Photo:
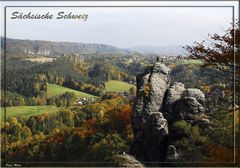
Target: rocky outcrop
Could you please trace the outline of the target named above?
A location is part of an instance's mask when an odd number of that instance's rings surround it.
[[[149,73],[147,71],[145,74],[141,74],[137,76],[137,95],[136,100],[134,106],[133,118],[137,117],[136,116],[136,115],[141,116],[148,115],[153,112],[157,112],[161,109],[163,104],[163,100],[165,92],[169,85],[170,73],[170,69],[163,64],[160,64],[158,61],[151,69]]]
[[[179,154],[178,154],[175,146],[173,145],[169,145],[167,151],[167,155],[166,160],[169,161],[174,160],[174,161],[178,159],[179,158]]]
[[[183,84],[179,83],[174,83],[167,91],[166,95],[165,104],[164,114],[169,122],[173,122],[177,120],[186,120],[190,122],[194,121],[196,115],[203,115],[204,113],[204,108],[205,96],[201,90],[192,88],[190,89],[185,89]]]
[[[170,121],[174,120],[175,105],[177,101],[178,102],[181,99],[182,95],[185,90],[184,84],[180,83],[174,82],[176,83],[172,83],[174,84],[172,85],[167,89],[166,94],[164,105],[165,109],[164,107],[164,115],[169,122],[172,122]]]
[[[137,160],[132,156],[127,154],[122,154],[120,155],[113,156],[115,157],[113,159],[114,167],[116,166],[117,167],[124,167],[139,168],[143,168],[145,167],[142,163]]]
[[[176,82],[170,85],[170,69],[160,62],[156,62],[152,67],[146,69],[144,74],[137,75],[137,93],[132,114],[132,125],[134,136],[134,141],[130,149],[130,154],[135,156],[138,160],[146,162],[160,162],[168,160],[176,159],[178,158],[177,149],[172,145],[168,145],[169,129],[169,125],[178,120],[184,120],[190,123],[194,122],[196,116],[203,115],[204,113],[204,108],[205,96],[201,90],[193,88],[186,89],[182,83],[178,83]],[[207,120],[202,122],[207,123]]]
[[[130,153],[134,155],[139,159],[145,161],[165,160],[163,153],[165,153],[166,147],[165,148],[166,139],[168,132],[168,126],[167,121],[161,112],[163,108],[163,103],[166,91],[169,85],[170,81],[170,69],[163,64],[158,62],[151,68],[150,72],[147,72],[138,76],[137,77],[137,94],[135,102],[133,109],[132,118],[132,126],[134,134],[134,141],[130,151]]]

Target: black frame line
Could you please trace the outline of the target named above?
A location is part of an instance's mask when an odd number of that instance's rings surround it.
[[[67,8],[76,7],[94,8],[95,7],[102,8],[106,7],[110,7],[123,8],[121,7],[130,8],[138,8],[136,7],[143,8],[150,8],[157,7],[155,8],[170,7],[192,7],[196,8],[219,7],[231,7],[232,9],[233,21],[232,19],[233,24],[232,24],[234,29],[235,21],[235,14],[234,16],[235,10],[235,6],[214,6],[216,5],[210,6],[205,5],[195,6],[188,5],[184,6],[174,6],[169,5],[157,6],[153,5],[145,6],[138,5],[128,6],[120,5],[122,6],[111,6],[113,5],[105,6],[96,5],[92,6],[62,6],[56,5],[58,6],[5,6],[4,9],[4,67],[3,65],[4,71],[3,69],[4,75],[4,98],[6,103],[6,79],[7,81],[6,74],[6,39],[7,41],[6,33],[7,27],[6,16],[6,12],[7,8],[15,7],[24,8],[33,7],[48,8],[63,7]],[[108,163],[110,164],[114,162],[63,162],[59,161],[59,162],[13,162],[7,162],[6,160],[6,153],[7,135],[5,134],[4,138],[5,148],[4,146],[5,154],[5,166],[6,164],[7,163],[23,163],[27,164],[27,163],[31,164],[36,163],[34,164],[49,163],[47,164],[55,163],[62,164],[66,163],[70,164],[93,163]],[[202,163],[205,164],[207,163],[212,164],[217,163],[236,164],[236,156],[235,151],[236,153],[235,126],[234,129],[234,157],[234,161],[232,162],[142,162],[145,163],[164,163],[169,164],[173,163],[192,164],[198,164]],[[235,98],[235,86],[236,88],[235,81],[235,65],[233,65],[234,74],[233,75],[233,105],[234,109],[233,122],[233,127],[235,123],[235,106],[234,106],[236,101]],[[6,121],[6,104],[4,107],[4,121]],[[11,2],[15,1],[18,2],[15,0],[2,0],[0,1]],[[139,1],[143,1],[148,2],[145,0],[131,0],[132,2]],[[234,53],[235,46],[233,49],[234,62],[235,60],[235,51]],[[115,1],[109,0],[97,0],[100,1],[105,1],[113,2]],[[201,1],[216,1],[214,0],[198,0]],[[151,0],[153,1],[164,2],[164,1],[155,0]],[[114,0],[117,1],[128,1],[126,0]],[[46,0],[42,0],[41,1],[37,1],[35,2],[48,1]],[[227,0],[217,0],[220,1],[226,1],[230,2]],[[54,2],[59,1],[57,0],[53,0],[52,2]],[[234,46],[235,44],[235,35],[234,37]],[[80,2],[86,2],[88,1],[78,1]],[[25,0],[28,1],[35,1],[33,0]],[[172,1],[176,1],[177,3],[177,0],[169,0]],[[238,0],[232,0],[232,2],[236,1]],[[5,123],[4,128],[6,128],[6,124]],[[67,1],[65,0],[59,0],[60,1]],[[77,1],[79,0],[70,0],[73,1]],[[184,0],[187,1],[193,1],[191,0]],[[89,1],[93,1],[95,0],[91,0]]]

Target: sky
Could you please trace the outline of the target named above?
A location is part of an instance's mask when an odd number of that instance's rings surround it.
[[[58,41],[107,44],[122,48],[128,48],[136,46],[160,46],[183,45],[191,44],[195,41],[201,41],[208,37],[208,34],[218,33],[223,34],[225,30],[231,26],[232,18],[232,8],[222,6],[229,5],[222,2],[216,3],[211,3],[201,2],[198,4],[188,2],[187,5],[209,5],[209,6],[218,5],[223,7],[75,7],[77,5],[81,6],[86,5],[95,5],[92,3],[71,2],[74,7],[6,7],[6,33],[8,38],[39,40]],[[79,20],[57,19],[45,20],[11,19],[12,13],[16,11],[27,15],[30,11],[33,14],[44,14],[48,12],[56,17],[58,12],[62,11],[66,13],[79,14],[87,14],[89,18],[85,21]],[[48,4],[40,2],[26,2],[26,5],[47,5],[51,6],[56,5],[65,5],[64,2],[52,2]],[[161,5],[176,5],[176,3],[149,3],[135,2],[128,5]],[[106,3],[106,5],[114,5],[118,6],[124,4],[125,6],[127,2],[116,4]],[[9,3],[5,2],[3,5],[17,5],[12,2]],[[186,5],[186,2],[179,5],[181,6]],[[95,6],[100,6],[97,1]],[[236,2],[231,2],[236,6]],[[1,30],[1,36],[3,35]]]

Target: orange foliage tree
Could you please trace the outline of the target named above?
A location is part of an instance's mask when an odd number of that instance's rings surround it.
[[[208,157],[207,156],[204,160],[208,162],[233,162],[234,158],[234,153],[233,149],[228,148],[223,146],[209,145],[207,145],[206,148],[207,149],[207,153]]]
[[[111,124],[114,130],[119,131],[117,132],[121,133],[125,131],[127,131],[127,129],[131,127],[131,114],[132,108],[130,104],[126,104],[126,105],[120,107],[115,110],[113,110],[111,116],[110,115],[111,119],[111,123],[113,124]]]
[[[240,77],[240,33],[238,23],[237,21],[232,27],[227,30],[226,31],[224,35],[215,34],[211,35],[209,35],[210,39],[207,41],[198,42],[194,42],[194,45],[192,46],[187,45],[185,48],[189,53],[189,58],[194,59],[200,59],[204,61],[204,66],[208,66],[213,67],[225,72],[234,73],[234,68],[233,68],[235,65],[235,69],[236,77]],[[235,58],[234,56],[235,53]]]

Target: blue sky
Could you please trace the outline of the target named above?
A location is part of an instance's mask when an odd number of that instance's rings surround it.
[[[200,41],[207,37],[208,33],[224,33],[224,30],[228,28],[232,19],[232,8],[224,7],[193,7],[177,7],[150,7],[152,8],[140,7],[136,8],[130,7],[106,7],[76,7],[72,8],[62,7],[58,8],[54,7],[47,8],[37,7],[39,8],[25,7],[18,8],[12,7],[7,9],[7,37],[21,39],[43,40],[58,41],[80,42],[85,43],[95,43],[108,44],[123,48],[132,47],[142,45],[160,46],[177,45],[182,45],[191,44],[195,41]],[[49,12],[56,16],[58,12],[63,11],[66,13],[72,12],[74,14],[88,14],[88,19],[84,22],[77,20],[59,20],[55,19],[51,20],[16,20],[10,19],[11,15],[15,11],[22,12],[27,14],[28,12],[44,14],[44,13]],[[42,5],[42,3],[37,3],[31,2],[31,5]],[[60,3],[52,2],[48,5],[58,5]],[[82,5],[80,2],[73,2],[73,5]],[[153,4],[156,5],[169,5],[166,2],[161,4]],[[225,3],[219,2],[220,6]],[[232,2],[235,6],[237,4]],[[59,5],[65,5],[63,3]],[[191,3],[187,5],[193,5]]]

